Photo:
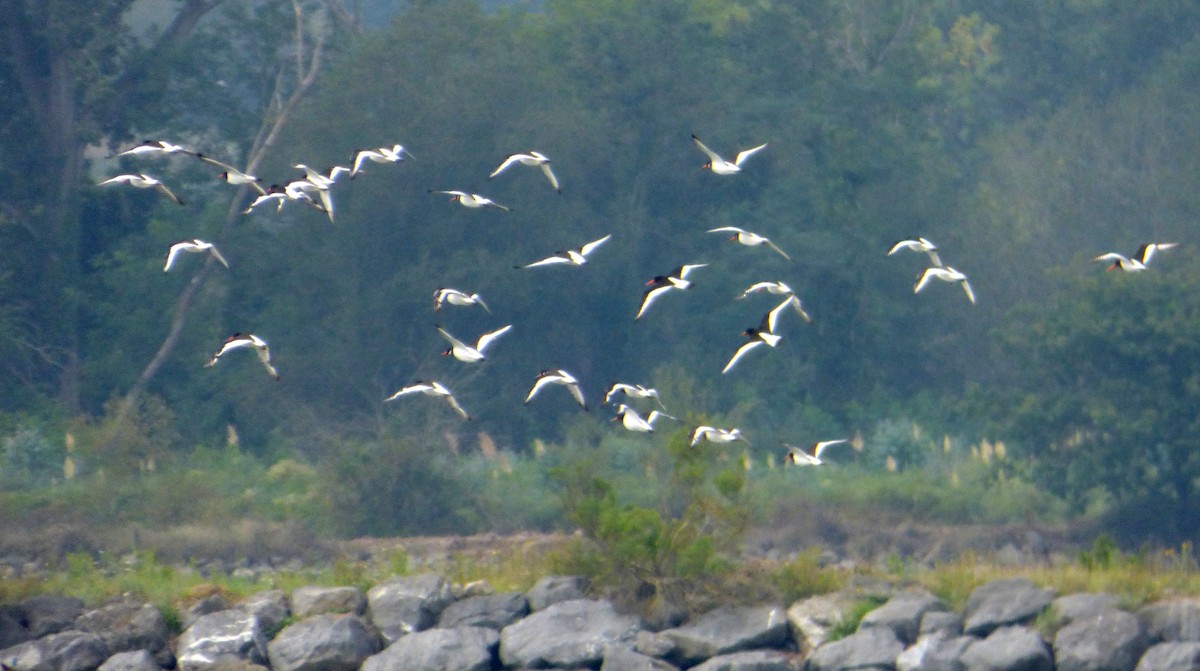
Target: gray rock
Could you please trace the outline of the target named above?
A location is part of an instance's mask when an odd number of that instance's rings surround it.
[[[922,616],[919,631],[919,636],[940,634],[947,638],[959,637],[963,632],[963,618],[961,614],[949,611],[932,611],[926,613]]]
[[[632,648],[638,631],[643,629],[640,618],[618,614],[609,602],[580,599],[561,602],[536,612],[500,631],[499,657],[505,666],[534,668],[595,666],[601,663],[606,649],[610,645]]]
[[[1193,600],[1173,600],[1151,604],[1138,610],[1137,615],[1152,643],[1166,641],[1171,642],[1200,641],[1200,604]]]
[[[845,638],[822,645],[814,650],[805,661],[805,671],[845,671],[851,669],[859,671],[892,671],[895,667],[895,661],[905,648],[889,628],[879,627],[865,629]]]
[[[209,671],[218,663],[229,660],[245,660],[255,664],[265,664],[267,660],[267,637],[258,617],[236,609],[229,609],[199,616],[180,636],[176,643],[177,664],[182,671]]]
[[[1134,615],[1118,610],[1110,610],[1085,619],[1079,619],[1059,630],[1054,639],[1053,650],[1057,671],[1132,671],[1148,645],[1141,625]]]
[[[285,623],[292,615],[287,596],[282,590],[268,590],[251,595],[238,604],[238,608],[244,612],[258,617],[261,625],[269,638],[281,629]]]
[[[500,634],[493,629],[478,627],[458,627],[446,629],[440,628],[410,634],[399,639],[381,652],[367,659],[361,667],[361,671],[487,671],[494,667]]]
[[[380,650],[380,639],[361,619],[353,615],[322,614],[309,617],[287,626],[268,644],[268,657],[273,671],[354,671],[366,659]]]
[[[109,654],[104,642],[97,634],[69,630],[52,634],[8,648],[0,652],[0,662],[19,671],[94,671],[108,658]]]
[[[527,615],[530,611],[528,599],[524,594],[515,592],[464,598],[449,605],[442,611],[438,620],[438,626],[444,628],[467,626],[487,627],[498,631]]]
[[[18,604],[11,606],[0,606],[0,650],[32,639],[32,634],[24,624],[25,614]]]
[[[692,671],[794,671],[792,660],[795,655],[775,650],[750,650],[716,656],[694,667]]]
[[[652,631],[638,631],[635,637],[634,651],[644,655],[660,659],[664,659],[673,656],[676,646],[674,640]]]
[[[599,671],[676,671],[676,667],[660,659],[620,646],[611,646],[605,650],[603,661]]]
[[[900,641],[906,645],[914,643],[918,636],[922,617],[927,613],[945,611],[946,607],[938,598],[927,592],[911,592],[907,591],[895,594],[883,605],[867,613],[860,622],[859,629],[875,627],[886,627],[892,629]]]
[[[829,631],[840,623],[849,607],[850,603],[846,598],[835,595],[821,595],[798,601],[788,608],[787,615],[791,629],[791,634],[801,652],[808,652],[820,646],[827,640]]]
[[[100,665],[98,671],[161,671],[162,667],[157,663],[154,657],[147,650],[122,651],[112,655]]]
[[[394,579],[371,588],[367,593],[368,606],[371,620],[383,636],[386,643],[391,643],[406,634],[427,629],[435,624],[440,613],[452,600],[450,586],[442,577],[431,574]]]
[[[976,588],[968,598],[965,613],[964,632],[971,635],[984,636],[1001,627],[1029,623],[1051,603],[1054,597],[1052,590],[1039,588],[1030,581],[1023,578],[995,580]]]
[[[366,597],[358,587],[348,586],[327,587],[323,586],[303,586],[293,590],[291,601],[293,611],[296,617],[303,618],[313,615],[331,613],[347,613],[359,615],[364,614],[366,607]]]
[[[1116,596],[1108,593],[1077,593],[1056,598],[1051,604],[1050,608],[1055,620],[1060,626],[1064,626],[1077,620],[1091,618],[1101,613],[1117,609],[1118,600]]]
[[[589,579],[582,576],[548,576],[537,581],[527,594],[530,610],[534,612],[542,610],[556,603],[586,598],[586,592],[590,585]]]
[[[1163,642],[1152,646],[1143,654],[1134,671],[1195,671],[1200,668],[1200,642],[1188,641],[1186,642]]]
[[[144,650],[152,654],[158,666],[170,666],[175,659],[168,645],[170,631],[165,619],[159,609],[149,604],[123,600],[84,613],[76,620],[76,629],[96,634],[102,638],[110,654],[129,651]]]
[[[968,636],[949,636],[939,633],[922,635],[913,645],[906,649],[896,659],[896,671],[964,671],[965,667],[960,658],[967,648],[978,639]]]
[[[228,610],[231,606],[220,593],[215,593],[201,599],[186,610],[183,615],[182,620],[184,629],[191,627],[200,617],[221,611]]]
[[[1054,671],[1054,664],[1050,651],[1038,633],[1030,628],[1019,626],[1010,626],[997,629],[986,638],[972,642],[959,658],[967,671]]]
[[[669,660],[684,666],[691,666],[712,657],[754,648],[782,647],[789,640],[789,623],[782,608],[770,606],[756,607],[721,607],[702,615],[689,624],[660,632],[661,636],[674,641],[675,647]]]
[[[73,597],[45,594],[27,598],[21,604],[24,615],[24,623],[32,638],[38,638],[72,628],[76,619],[84,612],[83,600]]]

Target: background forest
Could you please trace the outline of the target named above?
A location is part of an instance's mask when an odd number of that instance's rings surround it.
[[[562,509],[600,481],[624,502],[672,512],[685,433],[698,423],[740,427],[751,443],[703,452],[716,468],[746,470],[732,490],[765,519],[802,499],[950,522],[1104,520],[1128,543],[1191,540],[1200,506],[1200,270],[1194,248],[1200,193],[1200,4],[1186,0],[547,0],[543,2],[244,0],[14,0],[0,8],[0,261],[0,517],[13,524],[172,525],[251,518],[300,523],[319,535],[450,533],[567,528]],[[219,181],[210,166],[187,156],[107,158],[145,138],[176,141],[278,183],[299,173],[292,165],[347,165],[357,149],[402,143],[414,157],[336,184],[336,221],[301,206],[242,214],[252,194]],[[779,348],[719,370],[773,301],[734,296],[761,280],[782,280],[796,290],[813,322],[787,321]],[[623,432],[599,397],[613,380],[656,386],[672,416],[650,435]],[[925,256],[885,253],[895,241],[920,235],[938,242],[943,258],[969,276],[979,304],[941,283],[913,295]],[[705,263],[692,290],[667,297],[634,323],[644,281],[683,263]],[[435,322],[464,338],[514,323],[479,367],[445,359]],[[203,367],[224,338],[237,330],[267,338],[283,380],[274,383],[248,353]],[[522,406],[537,370],[564,367],[580,379],[593,408],[586,414],[555,389]],[[822,470],[782,469],[783,442],[798,444],[854,437]],[[1143,273],[1105,272],[1097,254],[1134,251],[1143,242],[1180,242]],[[468,424],[433,399],[382,400],[417,378],[442,380],[474,416]],[[692,132],[723,155],[768,141],[740,174],[724,178],[703,170]],[[169,245],[195,236],[218,244],[230,268],[188,257],[168,274],[160,268]],[[532,148],[550,155],[563,192],[558,196],[535,169],[520,168],[486,179],[506,155]],[[582,267],[512,268],[608,234],[613,238]],[[124,171],[158,176],[187,203],[181,208],[154,191],[95,185]],[[705,230],[734,225],[765,234],[795,260],[733,244]],[[431,295],[441,285],[482,293],[492,311],[448,307],[434,314]],[[512,208],[511,212],[465,210],[428,190],[478,191]]]

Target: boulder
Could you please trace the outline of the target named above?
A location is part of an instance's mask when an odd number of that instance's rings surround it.
[[[750,650],[715,656],[692,668],[695,671],[794,671],[792,659],[796,655],[776,650]]]
[[[586,598],[586,592],[590,585],[590,581],[584,576],[548,576],[537,581],[527,594],[530,610],[534,612],[542,610],[556,603]]]
[[[184,629],[189,628],[202,616],[227,610],[231,607],[227,600],[219,593],[214,593],[201,599],[188,608],[183,614],[182,618],[182,622]]]
[[[978,639],[968,636],[950,636],[940,633],[921,635],[914,644],[902,652],[896,659],[896,671],[964,671],[965,667],[960,658],[967,648]]]
[[[1142,623],[1148,637],[1152,643],[1167,641],[1171,642],[1200,641],[1200,605],[1194,600],[1185,600],[1181,599],[1155,603],[1144,607],[1137,611],[1136,615]]]
[[[605,650],[603,660],[600,671],[676,671],[676,667],[663,660],[620,646],[611,646]]]
[[[816,648],[805,661],[805,671],[843,671],[851,669],[858,671],[892,671],[895,667],[895,661],[905,648],[889,627],[877,627],[862,630],[839,640],[827,643]]]
[[[1134,615],[1116,609],[1102,612],[1089,618],[1078,619],[1059,630],[1054,638],[1053,649],[1057,671],[1132,671],[1148,645],[1142,626]]]
[[[99,666],[98,671],[161,671],[162,667],[157,663],[154,657],[147,650],[122,651],[112,655]]]
[[[272,671],[355,671],[364,660],[378,652],[381,646],[378,636],[361,619],[354,615],[321,614],[308,617],[285,627],[268,644],[268,656]]]
[[[226,660],[245,660],[255,664],[265,664],[267,660],[267,637],[258,617],[236,609],[228,609],[199,616],[179,637],[176,643],[177,664],[182,671],[210,671],[214,665]]]
[[[32,639],[32,635],[25,623],[25,614],[18,604],[10,606],[0,606],[0,650]]]
[[[1186,642],[1163,642],[1152,646],[1144,653],[1136,666],[1134,671],[1194,671],[1200,668],[1200,642],[1188,641]]]
[[[925,591],[906,591],[895,594],[884,604],[866,614],[860,622],[859,629],[875,627],[889,627],[901,642],[907,645],[914,643],[918,637],[922,618],[926,613],[946,611],[946,607],[940,599]]]
[[[1117,609],[1118,600],[1116,596],[1108,593],[1077,593],[1056,598],[1051,602],[1050,610],[1057,624],[1063,626],[1080,619],[1087,619],[1101,613]]]
[[[494,667],[500,635],[496,630],[482,627],[457,627],[432,629],[407,635],[397,640],[381,652],[367,659],[361,667],[361,671],[488,671]]]
[[[44,594],[30,597],[21,602],[21,607],[24,614],[24,623],[29,632],[31,638],[38,638],[72,628],[75,621],[84,611],[84,603],[79,598],[57,595]]]
[[[76,620],[76,629],[96,634],[102,638],[110,654],[129,651],[144,650],[153,655],[157,666],[173,666],[174,658],[168,644],[170,632],[165,619],[159,609],[151,605],[128,600],[121,600],[84,613]]]
[[[601,663],[606,649],[610,646],[633,648],[637,632],[643,629],[640,618],[618,614],[609,602],[578,599],[561,602],[536,612],[500,631],[499,657],[505,666],[532,668],[556,667],[561,668],[596,666]]]
[[[996,629],[984,639],[972,641],[960,657],[966,671],[1054,671],[1054,664],[1050,651],[1039,634],[1032,629],[1021,626],[1010,626]]]
[[[303,586],[293,590],[291,599],[292,609],[296,617],[303,618],[319,614],[335,613],[364,614],[366,609],[366,597],[359,588],[351,586],[328,587],[324,586]]]
[[[0,652],[0,663],[21,671],[94,671],[108,658],[109,653],[101,637],[92,633],[70,630],[52,634],[8,648]]]
[[[239,609],[258,618],[262,627],[269,637],[278,632],[292,615],[287,596],[282,590],[269,590],[253,594],[237,605]]]
[[[394,579],[371,588],[367,595],[368,607],[371,619],[384,638],[385,642],[390,644],[406,634],[427,629],[435,624],[440,613],[452,600],[450,585],[441,576],[427,574],[417,576]]]
[[[821,595],[798,601],[789,607],[786,614],[791,628],[791,634],[801,652],[806,652],[821,646],[828,638],[828,632],[841,622],[848,607],[846,600],[833,595]]]
[[[782,608],[773,606],[755,607],[721,607],[700,616],[692,622],[680,627],[662,631],[659,635],[675,642],[670,660],[682,666],[691,666],[712,657],[754,648],[782,647],[789,640],[789,623]]]
[[[527,615],[530,611],[529,602],[525,594],[514,592],[464,598],[448,605],[442,612],[438,620],[438,626],[444,628],[467,626],[487,627],[498,631]]]
[[[1053,590],[1039,588],[1024,577],[991,581],[975,589],[968,598],[964,614],[964,632],[969,635],[986,636],[998,628],[1032,622],[1054,599]]]

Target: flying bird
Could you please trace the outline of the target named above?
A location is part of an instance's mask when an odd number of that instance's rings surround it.
[[[401,144],[395,144],[392,148],[382,147],[374,149],[366,149],[360,150],[354,154],[349,178],[354,179],[362,170],[363,162],[369,161],[377,163],[396,163],[404,160],[404,154],[412,155]]]
[[[124,174],[115,176],[98,183],[97,186],[104,186],[123,183],[138,188],[154,188],[179,205],[184,205],[184,202],[159,180],[143,173],[137,174]]]
[[[512,328],[511,324],[491,332],[481,335],[473,347],[457,339],[439,325],[436,326],[437,331],[452,345],[442,352],[443,356],[452,356],[457,360],[469,363],[481,362],[485,359],[485,352],[498,337],[506,333]]]
[[[441,307],[446,303],[458,306],[480,305],[489,315],[491,311],[478,293],[468,293],[457,289],[441,287],[434,291],[434,312],[440,311]]]
[[[627,397],[636,398],[653,398],[665,412],[665,407],[662,403],[658,391],[652,388],[648,388],[639,384],[614,383],[605,391],[605,403],[611,403],[613,396],[619,393],[624,393]]]
[[[730,370],[749,352],[765,344],[774,349],[783,337],[775,333],[779,315],[782,310],[790,306],[794,297],[790,297],[763,316],[758,327],[745,329],[742,334],[749,339],[734,354],[721,372],[724,374]]]
[[[465,207],[475,209],[486,207],[490,207],[507,212],[511,209],[499,204],[487,197],[480,195],[454,190],[439,190],[441,191],[430,190],[430,193],[446,194],[451,196],[450,201],[459,203]]]
[[[179,254],[184,252],[195,253],[208,253],[219,262],[227,268],[229,267],[228,263],[213,244],[199,239],[192,239],[179,242],[172,245],[169,250],[163,270],[165,272],[170,270]]]
[[[661,417],[675,420],[676,418],[666,414],[657,410],[652,410],[644,419],[635,409],[623,404],[619,404],[617,408],[617,413],[612,421],[621,421],[625,429],[637,432],[653,432],[655,421]]]
[[[918,293],[926,286],[930,279],[936,279],[947,282],[954,283],[960,283],[971,303],[975,304],[976,300],[975,295],[969,283],[966,275],[951,267],[931,267],[926,269],[914,287],[914,293]]]
[[[742,434],[739,428],[728,429],[730,430],[708,426],[698,426],[692,431],[690,441],[690,446],[694,446],[702,440],[715,443],[729,443],[740,440],[749,443]]]
[[[199,159],[211,165],[222,168],[222,172],[217,175],[220,179],[228,183],[236,186],[245,185],[249,185],[255,189],[260,195],[265,195],[266,191],[261,184],[262,178],[245,173],[230,165],[212,158],[202,153],[193,154]]]
[[[672,290],[683,290],[690,289],[694,283],[686,279],[692,270],[705,267],[709,264],[692,264],[688,265],[681,265],[666,275],[657,275],[646,282],[645,286],[650,287],[643,292],[641,304],[635,318],[639,319],[649,308],[652,303],[664,294]]]
[[[783,295],[788,297],[785,301],[789,304],[798,315],[807,322],[811,322],[811,318],[804,309],[800,299],[796,296],[794,291],[786,284],[782,282],[759,282],[750,286],[734,299],[741,300],[754,293],[765,292],[776,295]]]
[[[551,168],[551,159],[537,151],[531,151],[527,153],[517,153],[509,155],[487,178],[492,179],[514,164],[518,164],[531,167],[535,166],[540,168],[554,189],[561,194],[559,183]]]
[[[709,229],[707,233],[722,232],[729,232],[734,234],[728,239],[737,242],[743,245],[753,247],[766,245],[789,261],[793,260],[772,242],[768,238],[740,228],[731,226]]]
[[[1129,272],[1145,271],[1156,252],[1171,249],[1179,245],[1176,243],[1145,243],[1140,246],[1132,258],[1113,252],[1097,256],[1094,260],[1112,262],[1107,270],[1119,270]]]
[[[576,249],[560,250],[554,255],[533,263],[514,267],[521,269],[560,264],[568,264],[578,266],[585,264],[589,255],[611,238],[611,233],[600,239],[587,243]]]
[[[523,403],[528,404],[540,390],[549,385],[553,384],[566,386],[568,390],[580,406],[587,412],[588,407],[576,378],[564,370],[558,369],[548,369],[540,372]]]
[[[694,133],[691,138],[698,148],[709,157],[709,161],[701,167],[707,169],[718,175],[728,175],[740,172],[742,163],[751,156],[765,148],[767,143],[739,152],[732,162],[726,160],[703,144]]]
[[[786,463],[801,466],[819,466],[825,463],[821,458],[826,449],[834,445],[848,443],[848,438],[815,442],[807,449],[784,443],[783,446],[789,449],[784,458]]]
[[[147,139],[140,144],[115,154],[110,155],[109,158],[116,156],[132,156],[151,155],[158,154],[162,155],[178,153],[182,153],[195,155],[195,152],[180,145],[163,140],[151,140]]]
[[[221,356],[233,350],[248,347],[253,348],[258,358],[267,371],[277,382],[281,377],[271,363],[268,343],[254,334],[244,334],[239,332],[232,335],[225,340],[222,346],[204,367],[212,367],[217,363]]]
[[[469,415],[458,402],[448,388],[436,381],[417,381],[396,392],[383,401],[388,402],[408,394],[419,393],[431,396],[445,398],[451,407],[466,420],[472,420]]]
[[[902,250],[909,250],[915,252],[922,252],[926,254],[933,266],[938,267],[944,266],[937,252],[937,246],[926,238],[922,237],[898,241],[888,251],[887,256],[891,256]]]

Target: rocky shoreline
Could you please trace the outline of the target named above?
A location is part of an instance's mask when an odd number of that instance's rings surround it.
[[[1133,612],[1121,609],[1114,595],[1090,593],[1059,596],[1023,578],[996,580],[974,590],[962,612],[954,612],[928,591],[894,590],[876,596],[884,602],[864,616],[854,633],[831,642],[830,633],[865,594],[851,590],[785,604],[721,607],[669,626],[652,627],[639,616],[623,613],[611,602],[588,597],[586,579],[570,576],[545,577],[526,593],[494,593],[485,582],[454,586],[438,574],[391,578],[364,591],[354,587],[300,587],[289,594],[278,590],[258,593],[237,604],[226,604],[219,595],[201,601],[183,614],[182,633],[173,637],[164,615],[154,606],[127,597],[90,610],[73,597],[43,595],[0,607],[0,662],[16,671],[266,671],[497,671],[503,669],[551,669],[747,671],[1172,671],[1200,670],[1200,600],[1172,600],[1149,604]]]

